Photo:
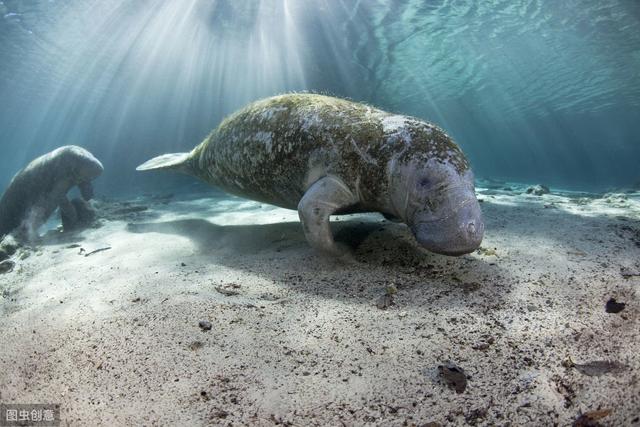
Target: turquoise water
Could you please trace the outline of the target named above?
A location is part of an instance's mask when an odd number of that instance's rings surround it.
[[[0,187],[5,187],[12,175],[34,157],[61,145],[76,144],[89,149],[105,164],[105,172],[98,182],[98,191],[107,194],[130,193],[191,184],[193,180],[177,176],[144,176],[133,171],[136,165],[159,153],[187,151],[199,142],[225,116],[252,100],[289,91],[318,91],[365,102],[390,111],[421,117],[443,126],[464,149],[479,177],[550,185],[583,190],[603,190],[638,185],[640,173],[640,2],[633,0],[495,0],[491,1],[307,0],[189,0],[173,1],[147,0],[5,0],[0,3]]]

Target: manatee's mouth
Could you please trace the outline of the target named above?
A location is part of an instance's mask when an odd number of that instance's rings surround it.
[[[414,235],[418,243],[426,249],[432,252],[444,255],[453,256],[458,256],[471,253],[480,247],[484,230],[484,226],[481,221],[478,223],[474,222],[466,225],[466,231],[464,226],[458,227],[452,231],[435,230],[432,228],[419,225],[414,229]]]
[[[468,199],[461,203],[447,215],[436,219],[418,221],[410,228],[419,244],[426,249],[435,253],[452,256],[458,256],[473,252],[480,246],[484,232],[484,226],[476,199]]]
[[[441,250],[437,251],[431,250],[430,251],[441,255],[450,256],[456,257],[468,254],[474,252],[477,248],[476,246],[476,248],[461,250]]]

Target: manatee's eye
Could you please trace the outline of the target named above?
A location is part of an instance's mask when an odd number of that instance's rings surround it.
[[[418,183],[418,187],[421,188],[425,188],[429,186],[431,182],[428,177],[423,177],[419,179]]]

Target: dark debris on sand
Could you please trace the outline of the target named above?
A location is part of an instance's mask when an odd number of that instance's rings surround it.
[[[15,262],[14,262],[10,260],[6,260],[1,262],[0,263],[0,274],[5,274],[11,272],[15,266]]]
[[[438,366],[438,373],[439,377],[444,384],[448,387],[453,390],[458,394],[462,393],[466,390],[467,384],[467,377],[463,369],[456,365],[452,363],[448,363],[446,364]]]
[[[0,242],[0,261],[3,261],[14,255],[21,246],[11,235],[6,235]]]
[[[199,320],[198,326],[204,331],[208,331],[212,329],[212,323],[206,320],[201,320],[200,322]]]
[[[622,302],[617,302],[616,299],[612,298],[607,301],[605,308],[606,312],[615,314],[620,312],[625,309],[626,304]]]
[[[597,421],[604,418],[611,414],[611,409],[600,409],[598,410],[590,411],[582,414],[576,419],[572,425],[574,427],[599,427],[603,425]]]
[[[595,361],[582,364],[573,364],[573,367],[579,372],[584,375],[591,376],[599,376],[611,373],[618,373],[624,370],[625,366],[617,362],[613,361],[603,361]]]
[[[528,188],[527,187],[526,193],[538,196],[541,196],[545,194],[549,194],[550,192],[549,188],[547,186],[543,185],[536,185]]]

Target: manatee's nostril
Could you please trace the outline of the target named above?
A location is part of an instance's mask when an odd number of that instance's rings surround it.
[[[476,227],[474,222],[472,220],[467,226],[467,230],[469,235],[474,236],[476,233]]]

